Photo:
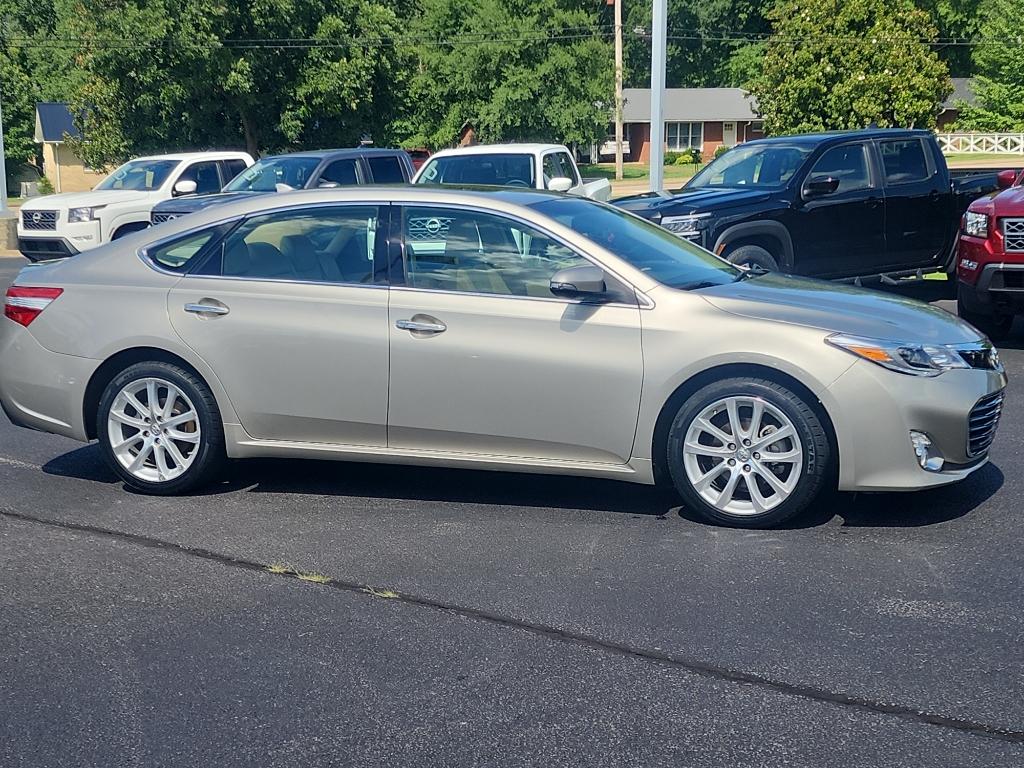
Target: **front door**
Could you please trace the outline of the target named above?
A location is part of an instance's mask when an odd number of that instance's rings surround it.
[[[199,267],[181,279],[168,295],[168,310],[172,325],[181,338],[214,369],[247,433],[257,439],[376,446],[386,445],[388,365],[387,286],[374,280],[375,231],[380,211],[375,205],[308,207],[251,217],[234,230]]]
[[[723,145],[727,147],[735,146],[737,139],[736,122],[723,122]]]
[[[871,160],[870,147],[867,143],[856,142],[828,148],[816,161],[802,183],[799,199],[792,212],[793,220],[790,230],[794,241],[795,262],[794,271],[799,274],[825,277],[866,275],[875,273],[884,266],[886,257],[885,228],[886,208],[881,186]],[[815,194],[811,191],[810,182],[832,179],[837,185],[833,192]]]
[[[622,464],[630,458],[637,420],[642,379],[639,307],[625,301],[594,306],[556,298],[549,292],[550,277],[561,268],[590,263],[560,242],[515,220],[465,209],[410,206],[403,211],[404,265],[391,292],[389,326],[391,345],[389,443],[391,447],[489,456]]]

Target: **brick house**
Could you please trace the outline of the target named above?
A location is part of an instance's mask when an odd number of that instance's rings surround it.
[[[88,168],[66,143],[66,138],[77,138],[81,135],[74,124],[72,115],[65,103],[45,102],[36,104],[35,142],[42,145],[43,174],[52,184],[55,192],[76,192],[89,190],[103,178],[101,173]]]
[[[747,92],[739,88],[666,88],[663,104],[666,151],[678,151],[694,147],[700,149],[705,159],[711,158],[715,150],[722,145],[730,146],[764,136],[762,123]],[[625,159],[629,162],[648,162],[650,155],[650,89],[624,89],[624,102],[623,117],[625,136],[630,149]],[[602,146],[602,157],[609,146],[614,154],[614,141]]]

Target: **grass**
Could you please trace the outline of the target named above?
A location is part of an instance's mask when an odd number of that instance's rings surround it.
[[[953,153],[945,155],[947,163],[952,166],[959,165],[968,167],[974,165],[1000,163],[1006,163],[1011,167],[1024,167],[1024,154],[1014,154],[1004,153],[1000,154],[974,153]]]
[[[614,162],[579,166],[581,174],[586,177],[600,177],[615,181],[615,167]],[[664,167],[664,179],[669,180],[680,181],[689,179],[699,170],[699,166],[689,165],[672,165]],[[650,177],[649,164],[639,163],[624,163],[623,173],[624,181],[641,181],[646,180]]]

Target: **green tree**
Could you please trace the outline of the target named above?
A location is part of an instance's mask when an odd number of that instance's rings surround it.
[[[915,0],[918,6],[929,13],[938,30],[938,36],[943,40],[936,47],[938,54],[947,64],[953,77],[967,77],[973,75],[974,67],[971,56],[972,47],[968,43],[979,33],[979,8],[980,0]]]
[[[779,0],[769,14],[775,31],[767,45],[761,73],[749,85],[765,121],[766,132],[773,134],[862,128],[873,122],[882,127],[933,127],[940,105],[951,91],[947,67],[926,42],[936,38],[936,29],[927,13],[914,7],[910,0]]]
[[[980,10],[981,16],[979,35],[983,43],[974,48],[974,62],[978,71],[974,87],[978,102],[977,106],[961,105],[961,113],[957,123],[959,128],[983,131],[1024,131],[1024,46],[1020,31],[1020,20],[1024,18],[1024,0],[984,0]]]
[[[80,152],[89,163],[107,166],[133,153],[243,144],[251,153],[311,146],[352,146],[367,132],[378,141],[387,141],[397,110],[394,95],[402,90],[405,51],[391,42],[400,34],[399,7],[389,0],[264,0],[256,4],[240,0],[58,0],[58,34],[78,42],[77,64],[86,73],[75,98],[75,108],[86,116]]]
[[[407,146],[425,145],[434,148],[452,144],[468,120],[482,141],[542,139],[584,145],[605,135],[611,114],[613,72],[611,40],[596,28],[607,14],[602,3],[586,7],[573,0],[423,0],[412,30],[414,60],[406,118],[401,124]]]

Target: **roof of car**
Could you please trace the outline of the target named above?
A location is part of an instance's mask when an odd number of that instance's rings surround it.
[[[507,143],[505,144],[488,144],[472,145],[442,150],[431,156],[434,157],[460,154],[498,154],[503,153],[526,154],[537,154],[552,150],[567,150],[564,145],[540,143]]]
[[[229,159],[240,158],[247,159],[250,157],[247,152],[242,151],[220,150],[174,153],[143,156],[132,158],[132,161],[168,160],[179,161],[202,158],[215,159]]]
[[[342,157],[359,156],[392,156],[404,153],[403,149],[391,148],[356,147],[352,148],[340,148],[302,151],[265,156],[261,159],[289,157],[322,159]]]
[[[897,138],[907,136],[922,136],[927,135],[931,132],[921,129],[908,129],[894,128],[882,129],[875,128],[847,131],[836,131],[779,136],[748,141],[744,145],[773,143],[815,145],[836,140]]]

